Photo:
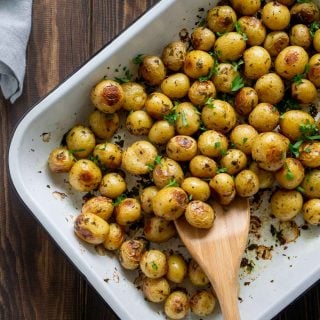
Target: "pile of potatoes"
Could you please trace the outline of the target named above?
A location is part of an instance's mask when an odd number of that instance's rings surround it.
[[[216,299],[210,290],[200,289],[190,299],[184,290],[172,291],[172,284],[181,284],[187,276],[194,286],[203,287],[209,283],[208,278],[193,260],[188,263],[178,253],[166,254],[159,250],[147,249],[146,242],[163,243],[176,235],[174,220],[184,215],[187,221],[196,228],[209,229],[214,223],[215,216],[212,200],[228,206],[236,196],[251,197],[262,189],[273,189],[271,208],[273,215],[281,221],[291,220],[301,212],[306,222],[312,225],[320,225],[320,125],[315,115],[304,111],[317,101],[317,89],[320,85],[320,38],[319,9],[313,2],[289,0],[268,1],[262,5],[260,0],[232,0],[209,9],[203,25],[195,28],[187,41],[176,40],[166,45],[159,56],[143,55],[136,57],[138,81],[103,79],[93,87],[90,97],[95,110],[90,114],[87,125],[75,125],[66,135],[66,145],[51,151],[48,162],[52,172],[68,173],[70,186],[79,192],[96,192],[83,206],[81,212],[75,221],[75,234],[89,244],[102,244],[108,250],[117,250],[121,265],[128,270],[140,269],[144,276],[142,288],[146,298],[155,304],[164,301],[165,315],[172,319],[183,319],[190,310],[201,317],[213,313]],[[130,135],[142,137],[124,149],[111,141],[120,126],[120,112],[126,114],[125,126]],[[138,197],[126,196],[128,190],[126,175],[148,176],[152,185],[142,189]],[[143,240],[128,238],[126,231],[136,221],[143,221]]]

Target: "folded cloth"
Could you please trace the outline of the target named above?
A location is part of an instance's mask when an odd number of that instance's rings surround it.
[[[13,103],[22,93],[23,85],[23,81],[25,73],[26,57],[25,59],[27,45],[30,32],[31,26],[32,0],[0,0],[0,85],[4,97]]]

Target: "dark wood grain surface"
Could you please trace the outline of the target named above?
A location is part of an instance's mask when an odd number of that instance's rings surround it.
[[[158,0],[34,0],[32,30],[27,53],[27,66],[24,93],[13,106],[0,97],[0,251],[0,320],[14,319],[39,320],[105,319],[112,320],[117,318],[108,306],[88,284],[26,208],[20,200],[10,184],[7,163],[7,154],[11,135],[20,118],[38,101],[81,65]],[[280,320],[320,320],[320,282],[273,319]]]

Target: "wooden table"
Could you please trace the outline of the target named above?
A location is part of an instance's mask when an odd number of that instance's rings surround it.
[[[145,11],[159,0],[34,0],[32,32],[27,53],[27,65],[23,96],[13,105],[0,98],[0,239],[0,320],[14,319],[39,320],[105,319],[112,320],[117,318],[108,306],[88,284],[21,202],[10,183],[7,165],[7,154],[11,135],[20,118],[38,101],[71,73],[78,68],[96,52]],[[279,320],[320,320],[320,282],[275,318]]]

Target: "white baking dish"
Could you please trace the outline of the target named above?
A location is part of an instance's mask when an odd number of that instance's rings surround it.
[[[115,257],[98,255],[93,247],[87,246],[75,237],[73,231],[73,217],[78,214],[83,195],[77,195],[71,192],[64,176],[54,176],[49,173],[46,162],[50,151],[59,144],[64,133],[76,123],[84,122],[91,109],[88,96],[91,87],[105,75],[112,77],[121,74],[122,66],[127,66],[132,58],[141,53],[159,53],[165,44],[174,39],[178,39],[178,33],[183,28],[192,29],[213,3],[205,0],[162,0],[141,18],[39,103],[22,119],[13,136],[9,153],[9,164],[11,177],[15,187],[21,198],[74,264],[115,311],[121,319],[164,319],[161,308],[146,302],[141,292],[134,286],[133,281],[136,276],[121,269]],[[241,277],[240,306],[242,319],[249,320],[270,319],[312,284],[320,278],[320,236],[319,227],[301,231],[301,235],[294,243],[288,244],[287,249],[283,246],[274,247],[272,260],[255,260],[255,267],[251,274],[242,271]],[[270,224],[264,226],[264,234],[260,240],[254,239],[250,240],[273,246],[276,242],[269,231]],[[262,205],[255,215],[267,216],[268,212]],[[214,319],[223,319],[217,310]]]

